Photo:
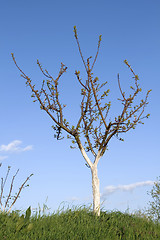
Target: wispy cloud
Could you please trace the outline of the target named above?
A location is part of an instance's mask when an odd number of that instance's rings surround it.
[[[101,197],[105,197],[106,196],[114,193],[118,191],[132,191],[138,187],[149,186],[154,184],[154,181],[145,181],[141,182],[137,182],[132,184],[124,185],[112,186],[114,185],[107,186],[104,188],[104,192],[101,195]]]
[[[32,145],[29,145],[25,147],[23,147],[25,148],[18,146],[22,144],[22,141],[18,140],[15,140],[13,141],[7,145],[1,145],[0,147],[0,151],[5,152],[22,152],[30,150],[33,148]]]
[[[0,161],[2,161],[6,159],[7,158],[9,157],[7,156],[0,156]]]
[[[73,201],[79,201],[80,199],[79,198],[74,196],[75,197],[72,197],[68,200]]]
[[[68,201],[81,201],[85,202],[92,201],[92,196],[93,195],[81,198],[75,196],[71,197],[68,198]]]

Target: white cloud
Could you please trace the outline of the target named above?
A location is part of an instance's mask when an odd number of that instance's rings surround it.
[[[80,198],[75,196],[68,198],[68,201],[80,201],[85,202],[92,201],[92,194],[91,196]]]
[[[33,146],[29,145],[28,146],[23,148],[19,146],[19,145],[23,142],[19,140],[15,140],[13,141],[7,145],[1,145],[0,147],[0,151],[9,152],[22,152],[27,151],[32,149],[32,147]]]
[[[122,185],[114,186],[113,185],[107,186],[104,188],[104,193],[101,194],[101,197],[103,197],[111,194],[116,192],[120,190],[121,191],[131,191],[137,188],[138,187],[140,187],[152,185],[154,184],[154,181],[142,181],[144,182],[139,182],[131,184],[126,185]]]
[[[78,201],[81,200],[77,197],[72,197],[68,200],[73,201]]]
[[[7,158],[9,157],[7,156],[0,156],[0,161],[2,161],[6,159]]]

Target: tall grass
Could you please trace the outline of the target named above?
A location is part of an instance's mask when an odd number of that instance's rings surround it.
[[[6,213],[0,213],[0,239],[2,240],[6,239],[17,240],[19,239],[24,240],[93,240],[116,240],[120,239],[125,240],[145,240],[160,239],[160,223],[156,223],[150,220],[146,216],[131,215],[117,211],[112,212],[102,211],[100,217],[93,215],[91,209],[84,206],[78,208],[72,207],[62,211],[58,211],[49,215],[43,214],[39,211],[32,215],[31,214],[31,210],[29,207],[25,213],[21,215],[19,211],[14,211],[8,214]]]

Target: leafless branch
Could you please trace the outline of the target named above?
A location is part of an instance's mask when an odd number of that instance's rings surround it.
[[[9,166],[8,165],[8,170],[6,175],[4,183],[3,182],[3,178],[1,178],[1,190],[0,201],[1,209],[4,211],[2,212],[6,211],[6,210],[9,205],[9,201],[10,201],[13,188],[14,180],[16,176],[18,174],[19,168],[16,173],[12,178],[12,179],[8,195],[6,200],[3,206],[2,199],[3,198],[4,198],[3,194],[6,181],[7,181],[9,173],[11,167]],[[28,177],[27,178],[21,186],[19,190],[18,195],[17,193],[14,197],[14,199],[10,206],[8,212],[7,210],[8,214],[11,210],[13,206],[17,200],[22,190],[27,182],[33,174],[32,174]]]
[[[102,35],[100,35],[99,38],[97,52],[95,58],[92,65],[91,70],[91,72],[93,68],[98,56],[99,52],[100,44],[102,39]]]
[[[87,72],[87,67],[82,54],[79,42],[77,34],[77,30],[75,25],[74,27],[74,31],[76,40],[78,46],[79,52],[81,56],[81,58],[83,62],[84,66]]]

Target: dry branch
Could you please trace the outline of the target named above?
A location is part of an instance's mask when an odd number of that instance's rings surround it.
[[[1,179],[1,186],[0,203],[1,207],[0,211],[6,212],[5,211],[8,213],[10,212],[13,206],[16,202],[18,198],[19,197],[22,190],[25,186],[25,185],[30,179],[30,177],[34,174],[32,174],[28,177],[27,178],[22,184],[19,189],[18,193],[14,195],[14,197],[11,196],[13,188],[15,178],[19,171],[19,168],[16,173],[12,178],[12,181],[11,182],[9,192],[6,200],[3,205],[2,200],[2,198],[5,198],[3,194],[5,185],[9,175],[10,169],[12,167],[8,166],[8,169],[6,175],[4,183],[3,180],[3,176]],[[13,199],[13,200],[11,204],[10,205],[9,207],[9,202],[12,197]],[[5,210],[8,208],[9,208],[9,210]]]

